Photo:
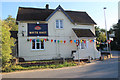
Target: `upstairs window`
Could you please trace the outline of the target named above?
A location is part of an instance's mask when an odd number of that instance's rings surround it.
[[[56,29],[63,29],[63,20],[56,20]]]

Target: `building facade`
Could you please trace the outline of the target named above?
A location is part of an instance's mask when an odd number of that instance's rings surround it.
[[[18,14],[17,13],[18,30],[18,55],[20,58],[24,58],[26,61],[35,60],[47,60],[51,59],[68,58],[73,58],[72,53],[75,52],[74,57],[75,60],[80,59],[88,59],[89,56],[94,59],[100,57],[100,52],[98,52],[96,48],[95,37],[95,30],[94,25],[96,25],[96,24],[86,12],[72,11],[66,11],[59,5],[55,10],[51,9],[49,9],[49,5],[46,5],[46,9],[31,8],[19,7]]]

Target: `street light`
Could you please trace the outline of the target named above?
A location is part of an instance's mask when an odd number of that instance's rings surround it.
[[[108,9],[105,7],[103,9],[104,11],[104,15],[105,23],[106,35],[106,40],[108,41],[107,32],[107,27],[106,20],[105,9]],[[107,52],[108,50],[108,42],[107,43]]]

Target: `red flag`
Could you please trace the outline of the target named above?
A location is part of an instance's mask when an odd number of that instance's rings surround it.
[[[51,39],[51,42],[53,42],[53,39]]]
[[[64,42],[65,43],[66,43],[65,39]]]
[[[30,43],[32,40],[33,39],[30,39]]]
[[[48,39],[44,39],[46,43],[46,41]]]
[[[92,42],[92,40],[89,41]]]
[[[85,39],[84,42],[85,43],[86,43]]]

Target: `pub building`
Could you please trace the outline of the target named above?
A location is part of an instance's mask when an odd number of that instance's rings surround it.
[[[99,51],[97,51],[96,46],[95,28],[94,27],[96,24],[93,20],[87,13],[82,11],[78,11],[64,10],[60,5],[55,9],[49,9],[49,5],[47,4],[46,3],[46,8],[37,8],[23,7],[19,7],[16,20],[18,24],[18,50],[17,57],[24,59],[25,61],[40,60],[48,60],[55,59],[68,58],[72,58],[75,60],[82,59],[86,59],[90,58],[93,59],[100,58],[100,56],[101,56]]]

